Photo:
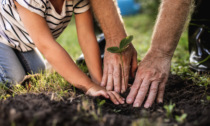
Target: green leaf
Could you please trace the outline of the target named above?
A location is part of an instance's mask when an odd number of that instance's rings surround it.
[[[108,50],[107,51],[111,52],[112,53],[121,53],[121,50],[117,47],[110,47],[106,49]]]
[[[186,119],[187,115],[185,112],[184,114],[183,114],[180,116],[176,115],[175,118],[177,122],[182,124],[182,122],[183,124]]]
[[[106,102],[106,100],[103,100],[99,102],[98,105],[99,106],[103,106]]]
[[[209,102],[210,100],[210,96],[207,96],[206,98]]]
[[[123,48],[119,50],[119,53],[125,52],[124,51],[128,48]]]
[[[133,38],[132,34],[131,36],[128,36],[121,41],[120,45],[120,49],[125,48],[126,49],[131,42],[132,42]]]

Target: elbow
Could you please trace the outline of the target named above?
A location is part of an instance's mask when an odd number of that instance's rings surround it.
[[[54,44],[55,43],[57,43],[53,40],[54,41],[44,40],[36,40],[38,41],[34,42],[39,51],[44,55],[48,53],[48,52]]]

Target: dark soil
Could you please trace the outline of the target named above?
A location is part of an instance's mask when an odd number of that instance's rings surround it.
[[[157,104],[153,105],[150,109],[138,108],[134,108],[130,105],[115,105],[106,99],[106,103],[99,108],[98,103],[104,99],[96,98],[92,98],[85,96],[81,96],[82,92],[78,92],[76,97],[72,100],[71,98],[65,98],[61,101],[57,101],[51,100],[51,95],[39,94],[30,94],[18,95],[14,97],[11,97],[4,101],[0,101],[0,126],[9,126],[13,125],[18,126],[61,126],[61,125],[68,126],[105,126],[128,126],[132,124],[132,122],[136,122],[139,126],[144,125],[165,125],[170,126],[175,124],[182,125],[191,126],[195,125],[204,126],[210,126],[210,101],[206,100],[206,96],[210,95],[210,91],[209,87],[205,88],[206,87],[194,85],[192,81],[183,81],[180,77],[176,76],[170,76],[166,89],[164,101],[164,104],[168,105],[171,101],[176,104],[172,117],[168,119],[162,104]],[[180,115],[184,113],[187,113],[187,118],[184,124],[178,124],[175,119],[175,115]]]

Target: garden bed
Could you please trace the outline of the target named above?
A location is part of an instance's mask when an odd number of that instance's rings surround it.
[[[5,100],[0,101],[0,126],[59,126],[63,125],[66,126],[130,126],[128,125],[139,126],[156,125],[163,126],[161,125],[171,126],[175,124],[182,125],[190,126],[197,125],[202,126],[206,126],[210,125],[210,102],[206,96],[210,96],[210,91],[209,86],[198,86],[194,84],[191,80],[186,81],[182,80],[179,76],[171,75],[167,84],[166,89],[164,100],[164,104],[154,104],[150,109],[138,108],[133,108],[132,105],[125,104],[123,105],[115,105],[108,100],[104,100],[103,98],[93,98],[83,95],[83,93],[77,90],[75,95],[70,97],[65,97],[58,101],[53,99],[55,94],[51,93],[45,94],[29,94],[17,95],[13,97],[8,98]],[[166,110],[164,109],[164,105],[169,105],[171,102],[175,104],[171,117],[166,115]],[[186,120],[182,123],[177,122],[176,116],[180,116],[184,114],[187,114]],[[126,96],[126,93],[122,95]]]

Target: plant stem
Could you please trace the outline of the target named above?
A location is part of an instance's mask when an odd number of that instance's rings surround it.
[[[205,59],[199,62],[198,61],[198,65],[199,65],[205,62],[209,59],[210,59],[210,55],[208,55]]]
[[[122,53],[120,53],[121,62],[122,64],[123,74],[122,78],[123,76],[124,85],[125,83],[124,70],[124,66],[122,57]]]

